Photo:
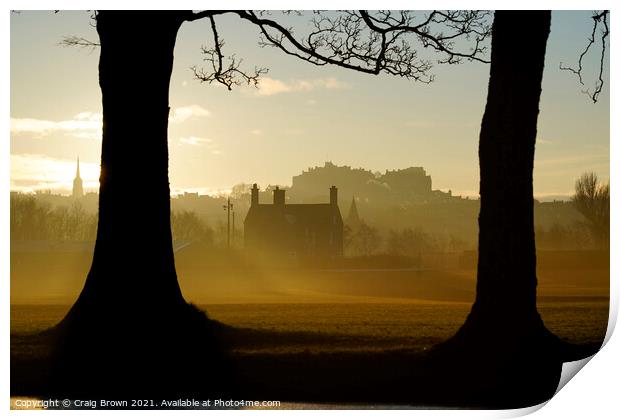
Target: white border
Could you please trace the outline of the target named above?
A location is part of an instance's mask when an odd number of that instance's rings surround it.
[[[580,419],[587,417],[598,419],[615,418],[618,414],[617,392],[620,373],[618,358],[620,346],[617,339],[608,337],[617,319],[618,309],[617,261],[611,258],[611,291],[610,324],[606,345],[579,374],[577,379],[570,381],[544,408],[535,412],[536,419]],[[286,9],[293,7],[300,9],[314,9],[355,8],[376,9],[380,3],[381,8],[400,9],[457,8],[484,9],[544,9],[563,10],[578,9],[582,10],[609,9],[615,14],[614,2],[608,0],[592,2],[570,0],[562,1],[543,0],[535,1],[471,1],[466,3],[455,1],[414,2],[394,1],[371,2],[367,1],[297,1],[293,4],[282,1],[266,0],[262,1],[209,1],[208,6],[215,9],[236,8]],[[0,200],[0,268],[4,285],[1,290],[3,309],[2,337],[9,337],[9,216],[8,212],[10,164],[8,135],[9,131],[10,94],[0,103],[5,117],[1,120],[3,136],[6,140],[0,153],[0,184],[3,190]],[[27,10],[72,9],[96,9],[101,5],[103,9],[154,8],[176,8],[199,9],[207,4],[203,2],[178,0],[173,3],[154,2],[144,3],[114,0],[106,1],[72,1],[65,0],[56,2],[34,1],[7,1],[1,24],[5,63],[10,63],[10,22],[8,10],[13,9]],[[389,411],[378,413],[374,411],[353,411],[356,418],[382,416],[434,418],[499,418],[520,416],[539,409],[543,405],[529,409],[497,411]],[[314,418],[318,413],[303,411],[290,412],[260,411],[243,412],[233,411],[204,413],[196,411],[173,414],[199,418],[216,415],[217,417],[262,416],[274,417],[294,415],[299,418]],[[618,145],[612,140],[610,147],[611,162],[610,166],[611,178],[618,179]],[[617,255],[619,226],[615,217],[611,219],[611,255]],[[132,412],[132,416],[148,418],[169,418],[170,412]],[[617,89],[615,83],[610,80],[611,103],[610,115],[616,115]],[[60,416],[83,418],[86,412],[47,412],[52,418]],[[5,92],[10,92],[10,67],[6,64],[2,68]],[[617,48],[610,41],[611,75],[616,68]],[[619,214],[618,197],[612,182],[612,214]],[[618,140],[618,119],[611,118],[611,139]],[[351,413],[340,411],[323,411],[319,415],[333,418]],[[110,412],[87,412],[90,418],[109,418]],[[9,396],[9,377],[6,373],[2,386],[3,395]],[[9,346],[5,344],[1,350],[5,364],[9,359]],[[10,415],[23,416],[38,415],[33,412],[12,411]],[[5,397],[5,409],[8,410],[9,400]]]

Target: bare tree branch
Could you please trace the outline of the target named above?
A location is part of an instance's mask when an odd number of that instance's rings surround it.
[[[100,47],[100,43],[88,40],[82,37],[72,36],[66,36],[59,44],[59,45],[71,47],[77,47],[89,49],[93,50],[98,47]]]
[[[224,68],[224,57],[222,51],[224,45],[224,41],[220,39],[213,14],[208,16],[210,22],[213,36],[214,48],[202,47],[202,52],[206,57],[202,60],[210,64],[210,71],[203,68],[191,67],[196,79],[208,83],[217,82],[226,86],[229,91],[233,86],[237,85],[245,84],[257,86],[260,76],[267,73],[268,69],[256,67],[253,74],[250,74],[241,70],[240,66],[243,60],[235,58],[235,55],[228,57],[229,62],[226,68]]]
[[[229,10],[204,10],[197,12],[189,11],[185,17],[185,21],[190,21],[188,22],[199,20],[205,18],[211,18],[218,15],[221,15],[233,12]]]
[[[291,29],[265,16],[264,12],[244,11],[234,11],[242,18],[258,26],[262,35],[261,46],[275,47],[290,55],[319,66],[330,64],[370,74],[387,73],[426,83],[433,82],[433,76],[428,73],[432,67],[431,61],[420,58],[417,52],[406,39],[407,35],[416,37],[422,47],[431,48],[443,54],[438,63],[456,64],[465,59],[487,63],[485,56],[488,49],[487,41],[491,32],[490,12],[480,11],[430,11],[419,23],[416,15],[409,11],[380,11],[371,13],[364,11],[316,12],[311,22],[312,31],[304,37],[297,37]],[[470,51],[457,49],[457,44],[470,44]]]
[[[213,47],[202,46],[206,67],[191,67],[195,77],[202,82],[218,82],[230,89],[234,86],[249,84],[257,86],[260,76],[267,73],[267,68],[257,67],[251,72],[241,70],[242,60],[233,55],[225,57],[223,50],[224,44],[217,29],[215,17],[226,14],[234,14],[258,27],[261,35],[259,46],[277,48],[290,55],[318,66],[334,65],[364,73],[376,75],[386,73],[425,83],[431,83],[435,77],[430,72],[433,66],[430,60],[420,57],[410,38],[418,41],[418,45],[424,49],[429,48],[440,54],[437,63],[456,64],[465,60],[489,63],[487,56],[491,31],[491,11],[433,11],[417,14],[411,11],[365,11],[313,12],[309,32],[302,36],[296,34],[293,29],[273,19],[270,11],[234,10],[207,10],[203,11],[187,11],[183,19],[188,22],[209,18],[213,39]],[[79,37],[66,37],[61,45],[94,48],[100,44]],[[303,11],[282,11],[283,16],[292,18],[303,16]]]
[[[609,35],[608,16],[610,11],[606,10],[598,13],[594,13],[592,17],[594,23],[591,35],[585,48],[579,57],[576,70],[575,67],[565,66],[560,62],[560,69],[568,71],[576,75],[578,77],[580,85],[585,86],[583,79],[583,61],[586,56],[596,41],[597,29],[600,23],[604,26],[600,31],[600,39],[602,44],[600,57],[598,78],[594,85],[594,91],[592,94],[589,89],[583,90],[582,92],[590,97],[595,104],[597,102],[599,94],[601,93],[604,82],[603,78],[604,62],[607,48],[606,45],[606,41]]]

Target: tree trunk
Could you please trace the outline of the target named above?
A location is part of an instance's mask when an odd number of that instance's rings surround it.
[[[497,11],[493,29],[490,77],[486,107],[482,122],[479,145],[480,183],[479,251],[476,300],[467,323],[491,321],[509,329],[527,327],[537,328],[542,325],[536,307],[536,254],[534,230],[533,173],[535,146],[546,44],[550,28],[551,13],[547,11],[524,12],[510,11]]]
[[[493,25],[490,76],[487,101],[481,127],[479,146],[480,184],[479,245],[476,298],[467,320],[454,337],[439,348],[439,353],[447,350],[453,369],[465,378],[459,385],[470,398],[505,407],[535,404],[553,396],[561,368],[557,347],[558,340],[545,327],[536,308],[536,258],[533,204],[533,172],[537,122],[547,39],[550,31],[551,12],[547,11],[496,11]]]
[[[99,81],[102,93],[103,121],[98,232],[92,266],[83,290],[75,306],[88,305],[120,306],[124,309],[135,305],[137,300],[151,302],[155,307],[164,308],[184,303],[175,273],[170,224],[170,192],[169,188],[167,134],[169,109],[168,94],[173,62],[173,53],[177,32],[182,22],[182,16],[167,12],[102,12],[97,14],[97,28],[101,45],[99,68]]]
[[[152,12],[102,11],[97,13],[96,25],[100,40],[99,82],[102,94],[103,122],[98,229],[92,265],[81,294],[62,322],[56,327],[60,340],[56,349],[58,390],[86,396],[105,395],[137,397],[141,395],[179,395],[192,389],[188,375],[198,375],[203,383],[208,374],[199,369],[215,350],[209,331],[213,328],[204,314],[186,303],[180,291],[175,270],[171,233],[167,135],[169,108],[169,85],[173,64],[173,53],[177,33],[183,21],[185,12]]]

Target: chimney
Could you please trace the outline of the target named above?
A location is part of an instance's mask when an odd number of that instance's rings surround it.
[[[282,205],[282,207],[285,203],[285,190],[281,190],[277,185],[274,191],[273,189],[273,204],[276,205]]]
[[[333,206],[337,206],[338,204],[338,190],[336,186],[331,186],[330,191],[330,204]]]
[[[259,191],[256,183],[254,183],[251,190],[251,206],[258,205],[259,203]]]

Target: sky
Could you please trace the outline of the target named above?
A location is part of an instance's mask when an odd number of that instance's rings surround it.
[[[434,66],[435,81],[428,85],[386,75],[372,76],[328,66],[316,67],[271,48],[259,48],[257,28],[230,15],[217,18],[219,34],[225,40],[224,53],[243,58],[246,70],[257,66],[270,68],[257,89],[247,86],[228,91],[222,86],[203,84],[194,79],[191,67],[202,63],[201,46],[212,42],[207,21],[185,23],[178,34],[170,93],[171,114],[169,131],[170,177],[172,194],[190,190],[205,193],[224,192],[240,182],[289,186],[293,176],[308,168],[328,162],[379,171],[422,165],[432,177],[433,189],[452,190],[453,194],[477,197],[479,177],[477,149],[480,124],[486,100],[489,66],[484,63]],[[98,50],[64,47],[58,44],[65,36],[74,35],[97,41],[97,35],[89,12],[42,12],[12,13],[10,33],[11,121],[11,190],[28,191],[47,189],[66,194],[70,192],[78,155],[86,191],[97,191],[101,142],[101,96],[97,79]],[[591,32],[591,12],[554,12],[547,50],[541,100],[534,177],[534,194],[541,200],[571,195],[576,178],[585,171],[595,171],[603,181],[609,180],[609,60],[605,60],[605,86],[596,105],[588,98],[574,75],[559,69],[560,63],[574,65]],[[598,63],[595,55],[586,61],[588,73],[585,82],[591,87]],[[134,180],[137,190],[148,178]]]

